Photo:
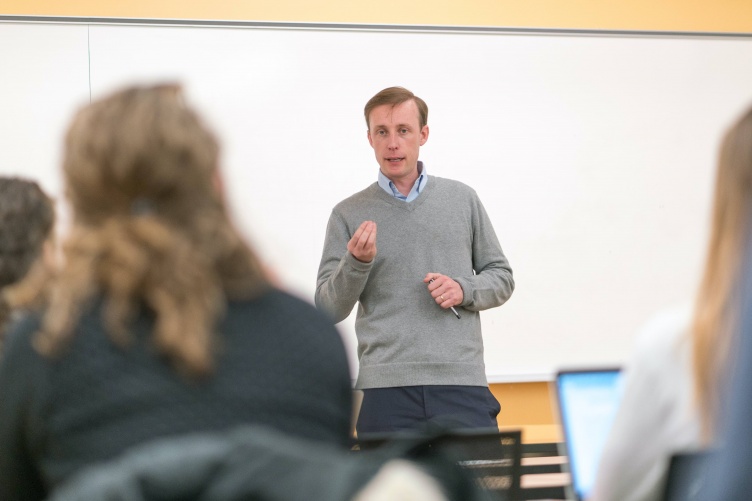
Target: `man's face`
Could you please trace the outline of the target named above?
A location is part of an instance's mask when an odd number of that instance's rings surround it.
[[[419,114],[417,106],[412,99],[395,106],[389,105],[382,105],[373,109],[370,114],[368,136],[369,142],[373,148],[382,173],[393,182],[403,181],[412,182],[418,177],[417,165],[419,149],[427,140],[429,132],[428,126],[419,127]]]

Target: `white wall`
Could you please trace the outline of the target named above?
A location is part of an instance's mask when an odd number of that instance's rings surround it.
[[[703,258],[716,148],[723,128],[752,100],[752,39],[425,33],[350,31],[284,30],[98,25],[0,25],[0,103],[3,108],[0,172],[20,171],[39,176],[48,189],[59,192],[57,165],[64,118],[80,103],[129,82],[168,79],[184,82],[188,93],[223,139],[225,176],[237,224],[292,291],[311,301],[326,223],[333,204],[376,180],[377,165],[366,139],[362,107],[375,92],[389,85],[405,85],[429,102],[431,135],[420,154],[431,174],[458,179],[477,189],[516,275],[517,289],[508,304],[483,314],[487,369],[491,381],[539,379],[564,366],[622,363],[637,329],[657,310],[692,298]],[[353,357],[355,346],[351,317],[340,326]]]
[[[36,178],[45,190],[59,198],[62,192],[60,176],[56,167],[60,159],[63,130],[76,106],[89,98],[88,39],[87,26],[58,25],[8,24],[0,23],[0,174],[24,175]]]

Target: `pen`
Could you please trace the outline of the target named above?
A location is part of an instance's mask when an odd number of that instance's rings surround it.
[[[460,315],[453,306],[450,306],[450,308],[453,314],[459,319],[462,317]],[[431,283],[435,280],[434,279],[430,279],[428,283],[430,284]]]

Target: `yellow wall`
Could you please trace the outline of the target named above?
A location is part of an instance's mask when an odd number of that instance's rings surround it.
[[[149,18],[331,23],[444,25],[586,29],[724,32],[752,32],[752,0],[465,0],[459,1],[429,0],[365,2],[346,0],[311,1],[305,0],[225,0],[186,2],[182,0],[132,0],[128,1],[76,0],[4,0],[0,15]]]
[[[546,382],[533,382],[529,383],[517,383],[491,384],[490,389],[501,405],[501,411],[497,419],[500,428],[515,429],[522,429],[523,441],[527,443],[556,442],[561,440],[561,434],[557,414],[554,409],[554,402],[550,384]]]

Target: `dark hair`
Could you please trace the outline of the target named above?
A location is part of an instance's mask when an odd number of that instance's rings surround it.
[[[55,219],[53,202],[34,181],[16,177],[0,177],[0,289],[4,290],[0,297],[0,340],[13,307],[8,300],[7,289],[21,281],[26,277],[33,265],[41,256],[44,244],[51,235]]]
[[[372,97],[367,103],[364,109],[365,120],[370,129],[370,114],[377,106],[388,105],[395,106],[411,100],[415,102],[419,113],[419,121],[420,129],[427,125],[428,111],[427,104],[420,98],[407,89],[400,87],[389,87],[381,91]]]
[[[31,266],[41,253],[42,245],[50,235],[54,222],[54,209],[52,201],[42,190],[36,182],[14,177],[12,178],[0,178],[0,287],[5,287],[16,282],[25,276]]]

